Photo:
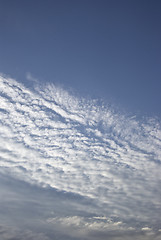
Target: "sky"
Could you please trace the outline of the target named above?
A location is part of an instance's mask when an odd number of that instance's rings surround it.
[[[0,7],[0,238],[4,240],[105,240],[161,240],[161,222],[160,218],[161,204],[161,111],[160,107],[161,99],[161,70],[160,66],[161,60],[161,2],[157,0],[153,1],[101,0],[78,0],[40,1],[0,0]]]
[[[13,1],[5,0],[0,0],[0,72],[15,78],[20,81],[25,81],[26,74],[29,73],[43,82],[51,82],[59,84],[65,87],[65,89],[74,89],[78,94],[94,98],[102,98],[111,104],[114,103],[121,108],[133,113],[150,116],[161,116],[160,104],[161,100],[160,90],[161,86],[161,33],[160,29],[161,21],[161,4],[160,0],[129,0],[80,0],[61,0],[57,1],[47,0],[45,2],[41,0],[30,0],[26,1],[18,0]]]

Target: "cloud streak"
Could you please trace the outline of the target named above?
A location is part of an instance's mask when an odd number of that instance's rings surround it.
[[[143,120],[139,120],[135,117],[131,118],[119,113],[108,107],[99,104],[95,101],[77,98],[61,88],[56,87],[52,84],[41,85],[37,82],[32,88],[28,88],[15,80],[1,76],[0,83],[0,172],[34,185],[35,184],[44,188],[52,188],[57,190],[82,196],[82,197],[92,199],[96,206],[95,217],[91,219],[75,215],[71,216],[48,218],[46,222],[56,222],[69,227],[74,224],[76,228],[87,229],[90,231],[101,229],[104,233],[122,229],[121,231],[139,231],[146,236],[141,239],[148,239],[149,234],[158,234],[160,227],[161,192],[160,188],[161,182],[161,130],[160,123],[153,119]],[[118,220],[111,222],[114,217]],[[122,239],[113,237],[109,239]]]

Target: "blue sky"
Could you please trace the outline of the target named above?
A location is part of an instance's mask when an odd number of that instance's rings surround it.
[[[161,221],[160,217],[161,207],[161,126],[160,93],[161,83],[160,79],[161,73],[161,35],[160,30],[161,18],[160,14],[161,6],[161,1],[116,1],[89,1],[51,1],[47,0],[11,1],[6,0],[0,2],[0,182],[0,238],[4,240],[103,240],[161,240]]]
[[[128,1],[124,0],[120,1],[103,1],[89,1],[61,1],[19,1],[1,1],[0,16],[0,29],[1,33],[0,42],[0,71],[20,80],[25,80],[26,73],[30,73],[41,81],[48,81],[60,84],[66,88],[72,88],[79,93],[88,96],[95,98],[102,98],[108,102],[113,103],[134,113],[139,113],[150,116],[155,115],[160,116],[160,106],[161,98],[160,94],[161,82],[161,69],[160,65],[161,61],[161,34],[160,30],[161,18],[160,13],[161,5],[160,1],[136,1]]]

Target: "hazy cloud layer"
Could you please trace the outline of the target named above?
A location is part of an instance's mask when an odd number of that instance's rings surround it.
[[[41,188],[57,190],[66,194],[70,193],[78,199],[72,200],[73,208],[71,213],[42,216],[45,226],[61,226],[61,232],[68,232],[70,239],[77,237],[81,239],[130,239],[135,235],[135,239],[161,239],[161,223],[160,219],[161,203],[161,129],[160,124],[156,119],[139,120],[135,117],[128,117],[115,111],[111,108],[97,102],[84,99],[77,98],[62,89],[51,84],[41,85],[35,81],[32,90],[14,80],[1,76],[0,82],[0,173],[5,175],[34,186]],[[91,201],[91,205],[82,202],[79,214],[77,201],[82,198]],[[80,214],[81,211],[85,212],[88,208],[86,216]],[[51,239],[49,235],[42,239]],[[12,239],[7,237],[3,239]]]

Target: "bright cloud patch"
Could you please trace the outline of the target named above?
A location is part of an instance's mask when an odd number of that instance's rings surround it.
[[[95,203],[97,215],[92,217],[75,216],[51,217],[46,220],[49,223],[61,224],[67,227],[73,226],[77,229],[85,229],[82,231],[103,231],[102,239],[104,239],[106,232],[118,230],[124,232],[134,232],[137,228],[137,233],[142,235],[139,239],[150,239],[151,234],[158,239],[159,230],[161,226],[160,216],[161,204],[161,130],[160,125],[156,120],[152,119],[141,121],[121,115],[104,106],[100,106],[96,101],[88,101],[74,97],[62,89],[50,84],[41,87],[38,83],[33,89],[28,89],[23,85],[12,79],[0,77],[0,171],[13,177],[44,188],[52,188],[69,193],[76,194],[90,199]],[[116,239],[112,234],[110,239]]]

